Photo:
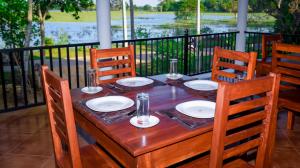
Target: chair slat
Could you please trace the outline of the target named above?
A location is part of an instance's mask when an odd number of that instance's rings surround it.
[[[129,55],[131,54],[130,50],[127,49],[129,48],[115,48],[113,49],[105,49],[97,50],[97,55],[99,55],[98,59],[99,58],[108,58],[118,56],[124,56]]]
[[[246,81],[238,82],[235,86],[235,87],[240,88],[246,88],[244,87],[250,84],[253,87],[249,87],[246,89],[235,89],[233,93],[229,95],[229,99],[232,100],[243,98],[252,95],[254,95],[269,91],[271,91],[272,87],[273,87],[272,84],[273,82],[267,78],[263,77],[256,80],[252,80],[248,82],[250,83],[244,82]],[[265,83],[265,85],[259,85],[255,84],[258,82],[261,83]]]
[[[243,126],[249,124],[265,119],[266,115],[266,113],[263,109],[263,111],[256,112],[242,117],[239,117],[235,119],[230,120],[227,125],[227,131],[230,130]]]
[[[298,78],[293,77],[289,77],[283,76],[281,81],[289,83],[296,85],[299,85],[300,81],[300,79]],[[293,88],[295,88],[294,86]]]
[[[65,134],[63,135],[67,135],[66,127],[65,122],[65,120],[58,115],[54,115],[54,119],[56,126],[60,128],[60,130]]]
[[[280,67],[277,67],[276,72],[281,74],[288,75],[300,78],[300,71],[297,71],[292,69]]]
[[[299,69],[300,71],[300,64],[293,63],[283,62],[278,62],[277,65],[283,67],[294,69]]]
[[[234,51],[230,50],[221,49],[220,52],[221,52],[220,54],[222,58],[224,58],[234,60],[242,61],[243,62],[247,62],[245,63],[249,62],[249,57],[248,53],[246,54],[243,52]],[[224,52],[225,51],[227,52]]]
[[[261,125],[257,125],[259,126],[252,127],[248,129],[235,133],[225,137],[225,145],[229,145],[240,141],[252,136],[257,135],[261,133],[262,133],[263,130],[263,126]]]
[[[121,65],[129,64],[132,62],[128,59],[124,59],[126,60],[120,60],[108,61],[100,62],[96,63],[99,65],[97,66],[104,67],[114,66]]]
[[[229,78],[235,78],[238,76],[236,74],[227,72],[226,71],[218,70],[215,72],[219,75],[217,76],[221,76]]]
[[[261,142],[262,141],[260,137],[258,138],[257,138],[253,140],[251,140],[247,142],[237,146],[238,147],[231,148],[227,150],[224,151],[223,159],[227,159],[231,157],[236,156],[242,153],[244,153],[256,147],[258,147]]]
[[[269,97],[265,97],[267,96],[259,98],[252,100],[243,102],[233,105],[232,104],[229,108],[229,115],[232,115],[243,111],[250,110],[254,108],[256,108],[264,106],[268,103],[269,99]]]
[[[55,114],[60,116],[61,119],[62,117],[63,121],[65,117],[63,109],[60,107],[62,106],[57,104],[59,103],[52,101],[54,100],[50,100],[50,104],[51,104]]]
[[[62,143],[69,144],[68,140],[69,141],[67,136],[64,132],[59,126],[55,126],[56,133],[57,133],[61,140],[62,141],[64,142]]]
[[[276,50],[278,51],[282,51],[286,52],[287,51],[296,53],[300,53],[300,49],[298,45],[287,44],[283,43],[277,43],[280,44],[276,46]]]
[[[103,76],[114,75],[125,73],[127,73],[131,72],[131,68],[120,68],[122,69],[118,69],[103,71],[99,71],[97,72],[99,76]]]
[[[247,67],[245,66],[243,66],[235,64],[224,62],[218,62],[217,65],[218,67],[222,67],[226,68],[233,69],[240,71],[247,71]]]

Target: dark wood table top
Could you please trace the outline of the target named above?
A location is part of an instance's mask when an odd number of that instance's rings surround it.
[[[180,103],[192,100],[204,100],[215,101],[216,97],[216,91],[196,91],[183,86],[182,82],[178,82],[175,87],[167,84],[128,90],[125,92],[119,92],[115,89],[102,86],[104,88],[101,92],[94,95],[90,95],[80,92],[80,89],[74,89],[71,91],[74,111],[79,113],[122,147],[129,153],[135,157],[160,148],[167,146],[212,130],[212,125],[213,119],[198,119],[183,115],[175,110],[175,106]],[[153,127],[144,129],[137,128],[130,124],[129,117],[114,123],[106,123],[103,119],[103,113],[94,112],[85,107],[82,102],[92,98],[110,95],[120,95],[128,97],[135,101],[136,93],[143,92],[149,93],[150,99],[150,108],[151,114],[159,118],[161,123]],[[163,113],[166,111],[170,112],[188,122],[196,123],[196,128],[190,128],[175,120],[173,120]]]

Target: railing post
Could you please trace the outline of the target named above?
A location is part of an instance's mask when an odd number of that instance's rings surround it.
[[[187,75],[188,73],[188,47],[189,43],[188,45],[189,41],[188,36],[189,36],[188,29],[185,30],[184,39],[184,51],[183,55],[184,71],[184,75]]]

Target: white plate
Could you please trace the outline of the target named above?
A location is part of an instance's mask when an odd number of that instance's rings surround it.
[[[194,81],[189,81],[184,83],[184,85],[190,88],[195,90],[208,91],[214,90],[218,89],[218,83],[213,81],[207,80],[192,80]]]
[[[143,77],[129,77],[131,78],[126,78],[117,80],[116,82],[117,84],[129,87],[138,87],[148,85],[154,82],[152,79],[150,79]]]
[[[83,92],[89,94],[94,94],[99,92],[103,90],[103,88],[101,87],[85,87],[80,90]]]
[[[166,76],[168,79],[175,80],[182,78],[184,76],[181,74],[177,74],[174,76],[170,74],[166,74]]]
[[[178,111],[186,115],[197,118],[213,118],[215,113],[215,108],[216,104],[215,102],[200,100],[193,100],[195,101],[190,101],[179,104],[175,107],[177,111]]]
[[[89,100],[86,102],[86,106],[91,109],[95,111],[102,112],[109,112],[121,110],[126,109],[134,105],[134,101],[129,98],[122,96],[104,96],[106,97],[102,97]]]
[[[134,117],[130,119],[130,123],[136,127],[143,128],[147,128],[152,127],[156,125],[160,122],[159,118],[158,118],[155,116],[150,116],[149,121],[149,123],[147,124],[139,124],[137,121],[137,116]]]

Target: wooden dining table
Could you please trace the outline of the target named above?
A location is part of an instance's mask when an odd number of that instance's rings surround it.
[[[116,84],[110,85],[100,85],[104,88],[101,92],[91,95],[83,93],[78,89],[72,89],[71,93],[76,122],[81,128],[95,139],[97,143],[119,162],[123,167],[140,167],[144,168],[153,167],[166,167],[180,162],[206,152],[210,150],[213,124],[213,119],[200,119],[187,116],[175,110],[177,104],[192,100],[206,100],[215,102],[216,98],[216,91],[198,91],[190,89],[182,84],[186,81],[194,79],[187,76],[179,80],[173,81],[166,79],[165,75],[148,77],[156,81],[148,86],[133,88],[122,87]],[[95,112],[85,106],[85,101],[93,98],[111,95],[118,95],[127,97],[135,100],[136,94],[142,92],[148,93],[150,98],[150,114],[159,118],[160,122],[156,125],[152,127],[143,129],[131,125],[129,121],[132,116],[127,110],[108,113]],[[116,120],[108,120],[112,118]]]

